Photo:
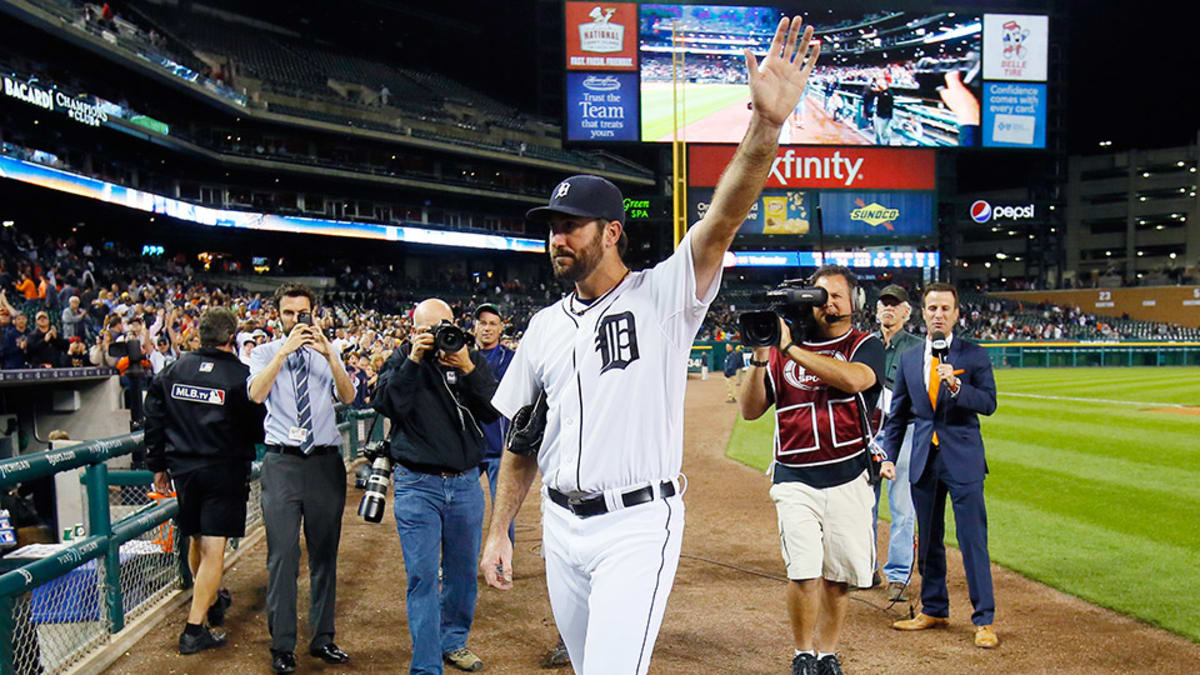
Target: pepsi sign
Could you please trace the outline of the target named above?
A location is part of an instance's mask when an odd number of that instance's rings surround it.
[[[1026,205],[998,205],[994,207],[985,200],[976,200],[970,205],[969,213],[972,220],[980,225],[990,221],[1034,219],[1036,211],[1035,204],[1031,203]]]

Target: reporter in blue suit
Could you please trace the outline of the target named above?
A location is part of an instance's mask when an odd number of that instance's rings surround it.
[[[988,649],[999,644],[992,626],[995,605],[987,540],[987,523],[983,487],[987,469],[978,415],[990,415],[996,410],[996,389],[991,363],[985,348],[952,335],[959,318],[958,295],[954,285],[934,282],[925,288],[921,301],[927,333],[924,349],[913,348],[900,356],[891,410],[883,431],[883,447],[890,460],[882,464],[881,475],[892,479],[907,424],[914,422],[910,477],[919,530],[918,563],[922,579],[922,611],[917,617],[892,624],[896,630],[920,630],[948,625],[949,610],[944,537],[946,496],[951,498],[973,612],[976,646]],[[932,348],[930,336],[941,332],[949,341],[948,353],[940,356]]]

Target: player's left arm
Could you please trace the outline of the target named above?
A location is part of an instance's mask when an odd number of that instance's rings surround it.
[[[973,345],[971,350],[964,350],[961,354],[965,362],[961,364],[965,372],[959,377],[959,389],[950,399],[954,407],[962,407],[983,415],[992,415],[997,408],[997,392],[992,365],[985,351],[980,347]]]
[[[694,227],[691,241],[695,270],[697,299],[702,299],[721,269],[724,255],[761,191],[776,157],[780,130],[800,100],[820,51],[820,44],[812,41],[812,26],[806,28],[800,37],[802,19],[798,17],[781,19],[767,55],[760,65],[750,49],[744,50],[753,111],[747,131],[737,151],[718,182],[711,205],[703,219]]]

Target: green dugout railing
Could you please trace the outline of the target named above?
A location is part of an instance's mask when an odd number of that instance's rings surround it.
[[[140,613],[175,588],[190,586],[187,567],[173,550],[175,544],[163,529],[178,512],[176,499],[164,499],[156,503],[146,498],[146,486],[152,482],[152,472],[109,470],[107,461],[133,452],[144,444],[142,432],[82,443],[60,450],[27,454],[0,461],[0,489],[83,467],[82,482],[86,502],[87,536],[44,557],[20,564],[27,559],[3,560],[0,577],[0,675],[61,672],[77,665],[123,630],[131,616]],[[376,415],[374,411],[342,408],[338,410],[346,462],[354,460],[360,445],[360,422]],[[135,491],[143,504],[136,511],[113,521],[110,506],[110,489]],[[262,524],[256,490],[252,490],[249,519],[256,527]],[[257,487],[261,463],[252,464],[252,486]],[[375,424],[372,441],[383,438],[384,424]]]

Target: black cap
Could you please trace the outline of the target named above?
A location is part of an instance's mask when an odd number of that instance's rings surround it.
[[[474,316],[477,320],[483,312],[489,312],[494,314],[499,317],[503,317],[499,309],[495,304],[489,303],[485,303],[478,305],[474,312]]]
[[[902,302],[909,302],[909,297],[907,292],[903,287],[893,284],[886,287],[881,291],[879,296],[881,299],[885,297],[890,297]]]
[[[561,182],[552,190],[548,206],[539,207],[529,210],[526,214],[526,219],[533,223],[546,223],[552,214],[559,213],[570,216],[596,218],[606,221],[617,221],[624,225],[625,221],[624,201],[620,190],[610,181],[594,175],[575,175]]]

